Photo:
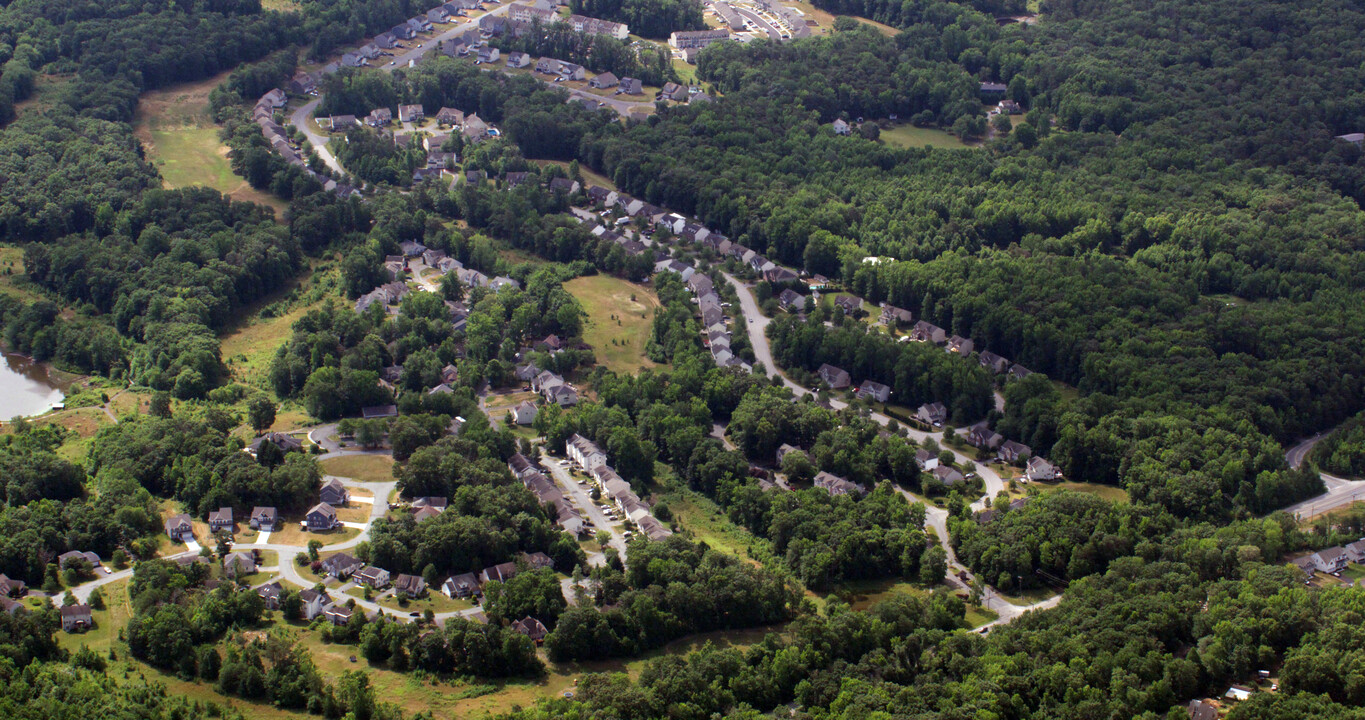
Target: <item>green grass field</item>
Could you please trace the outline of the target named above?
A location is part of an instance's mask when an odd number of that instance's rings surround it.
[[[322,459],[319,464],[323,473],[353,479],[364,482],[387,482],[393,480],[392,468],[393,464],[392,457],[385,455],[360,455],[327,459]]]
[[[964,143],[957,137],[945,131],[933,128],[922,128],[907,124],[902,124],[891,129],[881,131],[880,136],[881,140],[892,145],[908,148],[921,148],[925,146],[946,149],[961,149],[973,147]]]
[[[1061,490],[1068,490],[1096,495],[1104,499],[1115,502],[1129,502],[1128,493],[1123,489],[1113,486],[1090,483],[1066,482],[1059,482],[1055,483],[1036,483],[1032,485],[1044,493],[1055,492]]]
[[[731,522],[713,501],[690,489],[680,488],[667,493],[662,498],[681,526],[692,533],[697,540],[723,553],[764,565],[776,562],[769,542],[753,535],[746,529]]]
[[[563,286],[582,304],[588,316],[584,329],[584,340],[594,348],[597,362],[618,373],[634,373],[657,365],[645,356],[645,346],[651,332],[653,314],[659,303],[653,292],[643,286],[605,275],[578,277]]]

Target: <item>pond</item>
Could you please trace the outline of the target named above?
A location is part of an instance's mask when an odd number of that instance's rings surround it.
[[[64,397],[63,384],[51,377],[48,366],[18,354],[2,353],[0,364],[0,419],[6,420],[18,416],[30,416],[44,413],[63,401]]]

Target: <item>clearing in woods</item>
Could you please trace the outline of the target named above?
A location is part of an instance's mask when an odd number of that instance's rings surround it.
[[[242,178],[233,174],[227,155],[229,150],[219,139],[219,127],[213,122],[208,105],[209,93],[226,78],[225,73],[200,82],[183,84],[160,90],[146,92],[140,97],[133,125],[135,134],[148,150],[150,158],[162,176],[166,187],[174,188],[198,185],[213,188],[235,200],[255,202],[272,208],[279,219],[288,205],[276,197],[253,188]]]
[[[655,295],[643,286],[605,275],[578,277],[563,286],[582,304],[588,316],[583,329],[584,341],[593,347],[597,362],[611,370],[620,373],[634,373],[640,370],[658,366],[645,355],[646,344],[651,334],[654,311],[660,305]]]

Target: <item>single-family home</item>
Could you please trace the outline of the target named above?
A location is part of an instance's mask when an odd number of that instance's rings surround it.
[[[386,107],[373,109],[366,117],[365,123],[372,127],[382,127],[391,123],[393,118],[392,111]]]
[[[913,322],[913,314],[908,310],[885,303],[881,303],[881,313],[879,317],[879,323],[886,326],[891,327],[899,325],[907,325]]]
[[[948,340],[945,351],[951,353],[957,353],[964,356],[969,355],[974,349],[974,342],[969,338],[965,338],[958,335],[952,335]]]
[[[211,532],[218,532],[222,531],[231,532],[234,526],[233,507],[223,507],[215,511],[211,511],[208,516],[208,522]]]
[[[452,599],[469,597],[479,592],[478,578],[473,573],[464,573],[459,575],[451,576],[441,586],[441,592]]]
[[[800,448],[794,446],[783,442],[776,451],[776,462],[780,465],[787,454],[797,451],[800,451]]]
[[[925,404],[919,407],[916,415],[917,419],[929,425],[936,427],[942,426],[947,419],[948,413],[946,406],[940,402]]]
[[[1218,720],[1220,717],[1219,706],[1211,701],[1195,699],[1190,701],[1186,707],[1190,720]]]
[[[549,189],[555,193],[573,194],[578,192],[581,186],[578,181],[567,178],[552,178],[549,184]]]
[[[88,551],[78,551],[74,550],[58,555],[56,559],[58,567],[64,569],[77,566],[81,563],[85,563],[89,565],[92,570],[101,567],[101,560],[96,553]]]
[[[1360,540],[1344,546],[1350,562],[1357,563],[1365,563],[1365,540]]]
[[[923,471],[930,471],[939,466],[938,455],[926,449],[920,449],[916,451],[915,460],[919,468]]]
[[[426,593],[427,589],[427,585],[424,579],[419,575],[400,574],[393,582],[394,589],[397,594],[411,598],[415,598],[420,597]]]
[[[1034,457],[1029,459],[1025,471],[1025,477],[1030,481],[1050,481],[1058,478],[1059,474],[1055,466],[1046,460],[1040,457]]]
[[[370,587],[377,590],[387,587],[391,581],[391,577],[389,571],[379,567],[371,565],[367,565],[355,573],[354,580],[359,583]]]
[[[849,387],[851,380],[849,374],[844,370],[829,364],[822,364],[817,372],[820,378],[832,389],[840,389]]]
[[[851,127],[847,122],[842,119],[836,119],[832,125],[833,132],[838,135],[850,135]]]
[[[27,587],[24,581],[10,578],[0,572],[0,597],[18,597],[24,595],[27,591]]]
[[[1011,380],[1021,380],[1030,375],[1034,373],[1033,372],[1020,364],[1016,363],[1010,367],[1008,373]]]
[[[688,96],[688,88],[673,82],[667,82],[660,91],[659,96],[660,99],[671,100],[681,102],[686,101]]]
[[[665,526],[656,518],[651,515],[646,515],[635,523],[643,535],[652,541],[659,541],[665,539],[673,534],[671,530]]]
[[[458,126],[462,125],[465,119],[464,113],[457,109],[449,107],[442,107],[438,112],[435,118],[438,124],[444,126]]]
[[[780,307],[788,312],[798,312],[804,308],[805,297],[788,288],[783,290],[778,296],[778,300]]]
[[[781,265],[773,265],[775,266],[765,268],[762,272],[763,279],[771,283],[779,283],[790,282],[798,280],[800,276],[794,271]]]
[[[589,86],[598,89],[606,89],[619,86],[620,82],[616,75],[610,72],[605,72],[596,76],[589,80]]]
[[[306,513],[304,523],[309,531],[318,532],[331,530],[339,526],[339,520],[335,508],[329,504],[324,502],[316,505]]]
[[[323,610],[322,615],[326,620],[335,626],[340,626],[348,624],[353,614],[354,614],[352,609],[343,605],[332,604],[328,606]]]
[[[1019,462],[1022,458],[1032,457],[1032,451],[1029,446],[1010,440],[1005,440],[1000,446],[998,455],[1004,462],[1011,463]]]
[[[245,450],[254,457],[258,455],[262,445],[266,443],[273,444],[276,448],[285,453],[303,451],[302,441],[285,433],[275,432],[267,432],[254,440],[246,446]]]
[[[508,55],[506,66],[510,68],[523,68],[528,67],[531,63],[531,58],[527,53],[521,52],[511,52]]]
[[[1002,436],[990,429],[986,421],[982,421],[972,426],[969,430],[965,439],[968,444],[981,449],[993,450],[999,447],[1004,440]]]
[[[188,514],[181,513],[166,520],[164,524],[168,537],[174,541],[179,542],[187,542],[194,541],[192,521]]]
[[[328,557],[321,562],[322,569],[327,575],[337,579],[346,579],[364,567],[364,563],[350,555],[343,552]]]
[[[283,586],[277,581],[260,586],[256,590],[258,596],[262,598],[267,609],[274,610],[281,610],[284,591]]]
[[[423,106],[420,104],[399,105],[399,118],[400,122],[413,122],[418,121],[424,118]]]
[[[862,486],[847,479],[821,470],[814,478],[814,486],[826,490],[830,495],[835,496],[850,494],[861,494],[865,491]]]
[[[490,45],[486,45],[477,49],[476,62],[482,64],[497,62],[501,56],[499,48]]]
[[[981,366],[989,370],[994,374],[998,375],[1007,371],[1011,363],[1005,358],[988,350],[982,350],[978,356],[978,361]]]
[[[325,592],[312,589],[306,589],[299,592],[299,598],[301,602],[301,610],[304,618],[310,621],[314,619],[322,613],[325,607],[331,605],[331,599]]]
[[[523,619],[513,622],[511,628],[527,636],[538,645],[542,643],[548,631],[544,624],[540,621],[529,616]]]
[[[1335,546],[1318,551],[1312,555],[1314,565],[1319,571],[1327,573],[1335,573],[1344,569],[1349,564],[1350,559],[1345,549],[1339,546]]]
[[[544,552],[537,551],[532,553],[523,553],[519,557],[527,566],[534,570],[550,568],[554,568],[554,561]]]
[[[74,604],[61,607],[60,612],[63,631],[70,633],[87,630],[93,626],[93,619],[90,604]]]
[[[639,95],[643,94],[643,86],[641,81],[635,78],[625,77],[620,79],[617,91],[618,94]]]
[[[330,477],[322,486],[319,493],[321,502],[333,506],[345,506],[349,500],[349,492],[339,479],[335,477]]]
[[[946,486],[951,487],[966,480],[965,477],[957,470],[949,466],[940,465],[929,471],[932,475]]]
[[[335,115],[329,117],[329,127],[332,132],[339,132],[357,126],[358,122],[356,116],[352,115]]]
[[[883,403],[887,402],[891,393],[891,388],[884,384],[869,380],[863,380],[856,393],[857,398],[871,399]]]
[[[511,410],[515,424],[522,426],[529,426],[533,424],[538,413],[538,407],[527,399],[514,407]]]
[[[247,552],[232,552],[223,561],[224,574],[228,577],[239,577],[252,574],[257,571],[257,564],[253,553]]]
[[[506,562],[489,567],[482,571],[479,578],[482,584],[485,585],[490,582],[505,582],[515,576],[518,572],[517,565],[513,562]]]
[[[922,320],[915,324],[911,331],[910,336],[911,339],[918,342],[930,342],[936,344],[942,344],[946,339],[946,332],[941,328],[926,321]]]

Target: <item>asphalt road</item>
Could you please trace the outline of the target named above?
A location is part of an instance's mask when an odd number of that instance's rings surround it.
[[[626,542],[619,523],[613,522],[591,498],[589,490],[577,483],[568,470],[566,466],[560,465],[560,461],[542,450],[540,458],[542,465],[547,468],[565,496],[579,509],[581,516],[595,525],[597,530],[608,530],[612,536],[609,546],[617,550],[623,563],[626,557]],[[589,563],[598,566],[605,565],[605,559],[602,555],[594,553],[589,555]]]

